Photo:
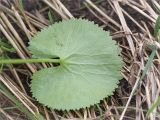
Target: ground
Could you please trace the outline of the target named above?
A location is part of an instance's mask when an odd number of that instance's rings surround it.
[[[151,59],[150,55],[153,51],[147,46],[154,44],[159,45],[154,35],[154,29],[157,17],[160,13],[160,0],[83,0],[6,0],[0,0],[0,54],[2,59],[7,58],[27,58],[31,56],[27,48],[29,39],[39,31],[45,27],[50,25],[63,19],[69,19],[73,17],[78,18],[84,18],[93,21],[105,30],[110,32],[112,37],[117,43],[121,51],[120,55],[123,59],[124,63],[121,73],[123,77],[113,95],[105,99],[98,104],[84,109],[68,111],[61,111],[50,109],[37,102],[31,95],[29,86],[32,73],[46,65],[44,64],[31,64],[9,65],[5,65],[1,66],[0,81],[0,120],[27,120],[34,119],[38,112],[47,120],[77,120],[81,119],[90,120],[99,120],[103,119],[108,120],[144,120],[148,119],[152,120],[156,120],[160,119],[160,106],[157,105],[151,112],[151,113],[147,115],[147,111],[151,108],[152,104],[157,100],[160,94],[160,63],[157,62],[160,57],[159,49],[157,50],[156,55],[151,62],[150,66],[143,79],[138,83],[135,81],[139,81],[146,67],[146,63]],[[135,90],[134,94],[131,93]],[[129,102],[128,106],[125,105]],[[130,97],[132,101],[129,101]],[[136,85],[136,90],[134,89]]]

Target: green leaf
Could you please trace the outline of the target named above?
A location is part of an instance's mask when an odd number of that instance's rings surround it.
[[[19,6],[18,6],[22,12],[23,10],[24,12],[24,7],[23,2],[25,1],[22,0],[17,1],[19,2]]]
[[[48,16],[50,24],[53,24],[54,22],[54,17],[51,10],[49,8]]]
[[[154,30],[154,34],[156,38],[157,37],[160,36],[160,16],[157,17],[159,18],[157,18]]]
[[[160,96],[158,96],[158,98],[153,102],[151,106],[147,112],[147,116],[149,116],[149,114],[153,112],[156,107],[160,104]]]
[[[0,38],[0,49],[1,49],[8,52],[16,52],[16,50],[6,42],[7,40]],[[5,41],[5,42],[4,43],[4,41]]]
[[[53,58],[58,57],[60,60],[60,65],[56,67],[46,68],[34,73],[32,77],[31,87],[31,91],[36,99],[41,103],[49,107],[57,109],[66,110],[83,108],[100,102],[104,98],[112,94],[114,90],[117,87],[118,81],[123,77],[119,74],[123,64],[122,59],[118,56],[119,52],[115,41],[113,41],[108,32],[103,31],[103,29],[99,27],[92,22],[86,20],[80,19],[71,19],[64,21],[60,22],[46,28],[36,35],[29,43],[30,44],[29,48],[33,54],[33,57],[40,58]]]

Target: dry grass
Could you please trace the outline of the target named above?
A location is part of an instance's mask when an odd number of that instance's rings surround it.
[[[23,59],[32,57],[27,48],[27,43],[34,34],[41,29],[49,25],[50,22],[47,15],[50,10],[54,17],[54,21],[58,21],[62,19],[68,19],[73,17],[82,17],[94,21],[106,30],[109,30],[114,38],[122,49],[121,55],[125,63],[122,72],[124,79],[120,82],[119,86],[116,90],[115,95],[104,100],[99,104],[88,108],[75,111],[59,111],[50,109],[43,106],[36,102],[31,96],[28,85],[32,73],[48,65],[44,64],[39,64],[11,65],[4,67],[3,71],[0,75],[0,80],[12,93],[28,110],[32,115],[36,115],[36,113],[40,113],[44,116],[46,120],[64,120],[68,119],[73,120],[84,119],[101,120],[99,119],[114,120],[144,120],[148,119],[152,120],[156,120],[160,119],[160,106],[156,107],[151,114],[147,118],[146,113],[151,105],[160,94],[160,63],[154,62],[143,80],[133,96],[130,94],[136,82],[140,77],[151,52],[146,46],[154,42],[153,31],[156,19],[160,13],[160,0],[100,0],[94,2],[90,0],[61,0],[63,1],[55,0],[42,0],[40,3],[36,0],[31,1],[33,9],[37,3],[39,7],[38,10],[34,9],[30,11],[23,10],[20,4],[20,0],[9,0],[11,1],[1,0],[0,7],[0,23],[1,37],[5,38],[15,49],[17,53],[8,54],[0,48],[0,55],[5,54],[12,58],[18,57]],[[14,120],[12,119],[23,120],[28,119],[21,112],[14,109],[5,110],[5,104],[11,105],[7,102],[10,98],[6,97],[2,101],[1,99],[0,120],[3,113],[3,119]],[[160,54],[158,50],[155,59],[160,59]],[[130,103],[129,106],[126,106],[127,101]],[[32,7],[25,4],[27,8]],[[129,102],[128,98],[133,98]],[[158,47],[160,43],[156,43]],[[4,96],[3,92],[0,96]]]

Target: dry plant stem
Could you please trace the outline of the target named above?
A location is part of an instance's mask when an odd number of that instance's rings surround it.
[[[21,17],[14,7],[12,5],[13,12],[14,10],[15,17],[16,17],[18,21],[21,25],[24,31],[28,38],[29,40],[31,38],[31,34],[30,36],[29,31],[26,27],[26,26],[23,21]]]
[[[56,9],[60,12],[63,13],[63,12],[60,6],[58,6],[58,2],[57,4],[56,0],[51,0]]]
[[[149,4],[145,1],[145,3],[149,12],[150,12],[150,15],[155,19],[159,18],[158,17],[158,16],[154,11]]]
[[[17,40],[26,52],[28,52],[28,50],[27,50],[25,45],[20,37],[16,31],[11,24],[8,19],[2,11],[0,14],[5,23],[7,24],[9,28],[12,32]]]
[[[21,88],[23,92],[23,93],[27,95],[27,93],[24,87],[18,74],[14,67],[11,65],[8,66],[12,74]]]
[[[130,3],[140,8],[142,10],[146,10],[150,13],[151,17],[153,17],[155,20],[158,16],[155,12],[147,2],[148,1],[142,0],[141,1],[140,0],[141,4],[136,4],[138,3],[132,0],[130,0]],[[139,7],[143,6],[143,8],[141,8]]]
[[[158,4],[156,0],[151,0],[154,5],[155,5],[158,10],[160,10],[160,5]]]
[[[0,25],[0,29],[2,32],[6,37],[12,45],[14,47],[21,58],[25,59],[25,57],[26,57],[17,45],[13,40],[10,35],[9,35],[1,24]],[[32,65],[28,64],[27,65],[33,73],[34,72],[36,71],[33,67]]]
[[[52,9],[58,13],[62,18],[67,19],[68,19],[64,14],[60,12],[54,7],[52,3],[47,0],[42,0],[42,1],[52,8]]]
[[[147,82],[147,84],[145,88],[146,93],[146,97],[148,106],[151,106],[151,101],[150,100],[151,98],[149,94],[150,94],[149,91],[150,91],[149,88],[149,82]],[[150,119],[151,120],[153,120],[153,114],[152,113],[149,115]]]
[[[150,20],[155,23],[157,21],[154,19],[144,12],[137,7],[129,3],[126,4],[137,11]]]
[[[15,38],[14,40],[12,36],[12,38],[14,42],[22,53],[23,55],[27,56],[28,54],[30,58],[30,53],[29,52],[24,44],[23,39],[22,41],[22,37],[21,39],[20,37],[13,27],[10,22],[4,14],[2,13],[1,15],[4,20],[6,23],[6,24],[11,30],[10,29],[11,33],[15,36]],[[21,19],[19,15],[18,12],[14,12],[17,13],[18,17],[19,16],[18,19],[20,19],[20,20],[22,24],[18,24],[21,29],[22,27],[22,29],[26,27],[25,25]],[[13,20],[16,22],[18,21],[15,21],[15,19],[11,16],[10,16],[12,20]],[[24,48],[25,52],[24,54],[23,50]],[[39,64],[37,67],[40,66]],[[21,47],[22,45],[22,49]],[[13,8],[14,10],[14,7]],[[26,55],[25,54],[26,52]]]
[[[46,120],[50,120],[50,118],[46,107],[44,107],[45,117],[46,115]]]
[[[128,100],[124,110],[123,111],[119,120],[123,120],[123,118],[128,107],[133,95],[134,95],[135,92],[139,85],[139,84],[145,76],[146,72],[147,72],[151,65],[152,61],[153,60],[157,50],[156,51],[156,47],[152,52],[148,61],[149,62],[147,62],[141,77],[137,79],[135,84],[130,94],[130,96]]]
[[[20,45],[18,43],[15,38],[12,34],[13,34],[11,29],[10,29],[9,25],[10,24],[3,22],[7,20],[3,19],[2,15],[1,17],[2,14],[0,13],[1,19],[0,17],[0,21],[1,25],[0,23],[0,29],[2,32],[6,37],[13,47],[16,47],[14,48],[22,54],[20,55],[24,54],[24,52]],[[8,39],[9,38],[11,39]]]
[[[134,18],[129,15],[123,8],[121,8],[124,14],[130,18],[141,30],[145,33],[146,33],[146,31],[138,22],[134,20]]]
[[[30,24],[32,23],[29,21],[29,15],[28,17],[26,13],[25,15],[25,11],[22,9],[20,9],[20,13],[21,11],[23,18],[24,16],[24,19],[26,22],[30,30],[35,33],[36,30],[34,26]]]
[[[115,31],[119,31],[107,22],[104,20],[93,11],[85,1],[84,4],[92,14],[105,24]]]
[[[61,7],[68,16],[69,18],[73,18],[73,15],[68,11],[70,10],[66,9],[66,7],[62,4],[60,0],[55,0],[60,7],[61,5]]]
[[[81,119],[83,119],[83,117],[81,113],[77,110],[74,111],[77,116]]]
[[[55,120],[59,120],[58,115],[56,113],[52,108],[51,111]]]
[[[121,22],[123,28],[126,33],[131,33],[131,31],[128,27],[122,12],[122,9],[121,9],[119,4],[118,1],[113,1],[113,3],[117,12],[117,16],[118,15]],[[134,55],[135,49],[132,37],[130,36],[132,35],[126,35],[126,37],[128,41],[128,43],[130,47],[133,57]]]
[[[16,88],[17,87],[13,85],[8,79],[9,78],[5,78],[8,76],[3,77],[5,76],[0,74],[0,81],[14,94],[22,103],[34,116],[36,111],[38,114],[39,112],[36,106],[33,105],[34,104],[30,102],[23,94],[24,93],[22,93]],[[33,108],[30,107],[32,106]],[[34,107],[34,111],[33,109]]]
[[[37,27],[42,28],[44,28],[46,25],[46,23],[42,23],[38,18],[31,14],[25,11],[26,16],[27,14],[28,19],[30,22],[31,23]],[[0,10],[4,12],[4,13],[8,13],[6,14],[13,16],[11,17],[15,16],[14,12],[9,9],[6,7],[0,4]],[[23,19],[23,18],[21,15],[22,19]],[[16,22],[17,22],[17,21],[16,20]]]
[[[1,108],[0,109],[0,113],[4,114],[6,117],[7,118],[10,120],[15,120]]]
[[[94,4],[92,4],[94,3],[89,0],[86,0],[86,4],[87,3],[91,6],[104,17],[109,21],[119,28],[121,28],[121,25],[120,25],[111,18],[108,16],[102,11]]]

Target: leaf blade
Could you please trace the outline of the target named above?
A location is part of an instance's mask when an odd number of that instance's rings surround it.
[[[33,40],[29,42],[30,46],[29,48],[33,54],[35,56],[39,58],[47,57],[51,58],[55,56],[59,57],[61,61],[60,66],[56,67],[43,69],[33,74],[31,86],[31,90],[35,98],[45,105],[53,108],[60,109],[64,110],[77,109],[90,106],[97,103],[104,98],[111,94],[117,86],[117,84],[121,78],[120,71],[123,64],[121,59],[118,55],[119,53],[115,44],[115,41],[112,40],[108,33],[104,31],[99,27],[92,22],[86,20],[80,19],[70,19],[72,20],[63,21],[43,30],[33,38]]]

